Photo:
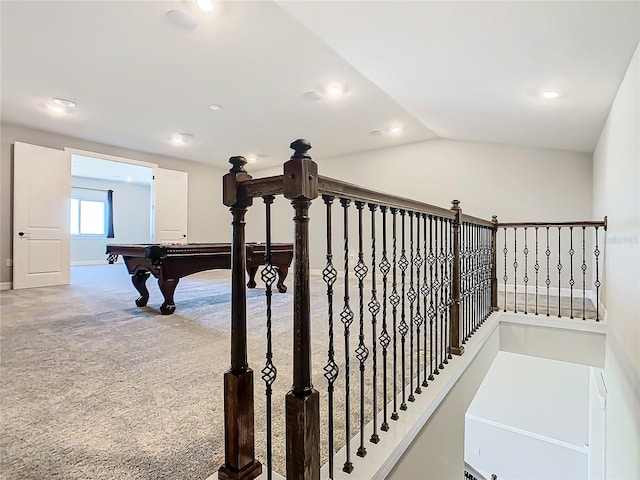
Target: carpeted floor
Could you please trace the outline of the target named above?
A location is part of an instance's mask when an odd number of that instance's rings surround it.
[[[149,479],[205,479],[223,463],[223,410],[222,377],[229,364],[229,271],[209,271],[183,278],[175,291],[176,313],[170,316],[160,315],[157,309],[163,300],[152,278],[148,281],[151,296],[148,307],[138,308],[133,302],[137,295],[123,265],[72,268],[72,285],[0,292],[0,376],[2,393],[1,478],[8,480],[66,479]],[[278,377],[274,385],[273,408],[274,471],[284,473],[284,396],[291,386],[291,331],[292,288],[287,294],[273,294],[273,345]],[[265,360],[266,330],[264,290],[248,290],[249,362],[256,372],[256,455],[265,465],[265,397],[260,372]],[[312,277],[313,346],[313,380],[321,395],[321,424],[327,425],[326,380],[322,377],[328,351],[326,288],[320,277]],[[341,369],[335,393],[335,451],[344,446],[344,335],[338,316],[342,308],[342,288],[337,282],[334,308],[336,361]],[[358,434],[360,417],[358,361],[351,352],[351,435]],[[365,423],[372,419],[371,353],[366,372]],[[350,349],[353,353],[358,341],[357,289],[353,285],[351,304],[355,317],[351,328]],[[321,432],[322,462],[327,460],[327,435],[324,426]],[[365,336],[372,336],[368,311],[365,315]],[[382,388],[378,386],[378,407],[382,408]],[[381,350],[378,346],[379,376],[382,369]],[[340,466],[345,459],[335,459]]]

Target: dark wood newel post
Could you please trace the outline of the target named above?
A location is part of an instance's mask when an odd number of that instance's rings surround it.
[[[225,462],[218,471],[218,478],[227,480],[252,480],[262,473],[262,464],[255,459],[254,438],[254,418],[253,371],[249,368],[247,360],[246,289],[246,275],[245,214],[252,201],[241,193],[239,188],[240,182],[253,178],[243,169],[246,162],[245,157],[232,157],[229,161],[232,165],[230,172],[223,177],[223,203],[230,208],[232,216],[231,279],[231,365],[224,375],[224,417],[225,439]]]
[[[496,215],[493,215],[491,220],[493,224],[492,235],[492,262],[491,299],[491,305],[493,311],[499,311],[498,300],[498,291],[497,268],[497,242],[498,220]]]
[[[452,223],[453,231],[453,261],[452,284],[452,301],[450,313],[451,317],[450,326],[451,354],[456,355],[462,355],[464,352],[464,348],[461,344],[460,325],[460,223],[461,213],[460,202],[457,200],[453,200],[451,209],[456,213]]]
[[[320,427],[319,392],[313,388],[311,376],[311,323],[309,269],[309,220],[308,211],[312,200],[318,196],[317,165],[307,153],[311,146],[307,140],[295,140],[290,147],[295,150],[290,160],[284,164],[284,196],[290,200],[294,210],[294,298],[293,325],[293,388],[286,394],[286,479],[291,480],[320,480]]]

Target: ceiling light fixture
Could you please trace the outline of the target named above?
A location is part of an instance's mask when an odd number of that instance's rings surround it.
[[[189,13],[185,11],[181,10],[171,10],[166,13],[167,18],[171,24],[179,28],[187,30],[191,30],[195,29],[198,25],[198,23],[194,17]]]
[[[47,108],[51,111],[57,114],[62,114],[66,113],[66,109],[62,106],[58,105],[51,105]]]
[[[397,135],[401,133],[402,132],[402,128],[399,126],[394,126],[390,128],[389,132],[394,135]]]
[[[212,0],[196,0],[196,3],[199,8],[204,11],[209,12],[214,10],[215,6]]]
[[[247,162],[252,164],[257,162],[257,157],[254,155],[250,155],[246,157]]]
[[[216,104],[213,104],[208,107],[213,111],[217,111],[221,110],[222,107],[220,105]]]
[[[556,91],[551,90],[547,90],[547,91],[542,92],[542,97],[548,100],[550,100],[555,99],[559,97],[559,93]]]
[[[343,95],[345,91],[345,88],[343,84],[337,83],[333,83],[329,85],[328,86],[326,91],[328,96],[335,98],[337,98]]]
[[[193,135],[189,133],[180,133],[178,134],[177,134],[172,137],[171,142],[175,145],[181,146],[186,144],[192,137],[193,139]]]
[[[76,106],[76,103],[70,100],[61,98],[54,98],[53,101],[55,104],[61,106],[65,108],[72,108]]]

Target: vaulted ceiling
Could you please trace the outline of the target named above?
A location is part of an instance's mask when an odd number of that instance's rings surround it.
[[[585,152],[593,151],[614,97],[640,38],[640,2],[604,1],[544,2],[330,1],[216,1],[213,13],[200,10],[194,1],[5,1],[0,2],[2,121],[112,145],[191,160],[225,168],[229,155],[257,156],[255,168],[280,164],[289,157],[288,142],[301,136],[314,144],[312,155],[319,158],[438,138],[471,140]],[[49,110],[54,97],[72,100],[77,105],[60,114]],[[336,99],[327,94],[326,87],[335,81],[344,85],[344,94]],[[171,138],[178,133],[189,133],[183,145],[175,145]],[[558,91],[558,99],[546,100],[540,94],[546,90]]]

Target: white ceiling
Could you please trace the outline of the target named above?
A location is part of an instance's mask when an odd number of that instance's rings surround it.
[[[280,164],[289,157],[289,141],[302,136],[313,143],[312,156],[318,158],[437,138],[463,139],[589,152],[593,150],[614,96],[640,38],[640,2],[593,1],[555,2],[414,2],[390,1],[218,2],[215,13],[198,11],[194,1],[1,1],[2,121],[108,144],[226,167],[230,155],[263,155],[252,169]],[[345,82],[349,89],[341,99],[306,100],[305,92],[322,91],[330,81]],[[169,10],[184,10],[199,24],[191,30],[175,27],[166,16]],[[53,96],[75,100],[77,107],[63,117],[46,110]],[[172,145],[169,138],[182,131],[195,135],[184,147]],[[548,87],[562,92],[555,102],[542,99],[539,93]],[[402,125],[402,135],[370,135],[372,130],[386,131],[393,125]],[[217,113],[208,109],[211,103],[223,106]]]

